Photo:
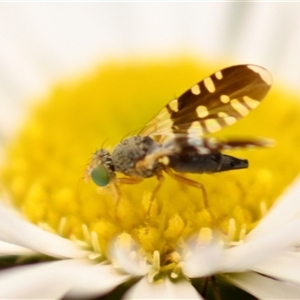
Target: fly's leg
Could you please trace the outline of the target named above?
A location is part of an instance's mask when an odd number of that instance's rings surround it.
[[[193,180],[189,179],[174,172],[170,169],[165,169],[165,171],[169,176],[178,181],[193,187],[200,189],[202,192],[204,205],[205,209],[206,209],[209,211],[208,199],[206,191],[203,185],[203,184],[200,183]]]
[[[116,178],[112,183],[112,187],[116,196],[116,197],[115,214],[116,218],[118,219],[117,215],[117,211],[120,203],[121,197],[121,192],[119,186],[119,184],[137,184],[143,181],[143,178],[135,177],[125,177],[121,178]]]
[[[147,219],[149,219],[152,206],[154,200],[157,194],[163,183],[164,179],[164,178],[163,174],[159,172],[159,173],[156,174],[157,180],[158,178],[158,183],[152,193],[150,198],[148,210],[147,208]]]
[[[168,168],[166,168],[165,171],[169,176],[176,180],[185,184],[196,188],[201,190],[203,197],[203,201],[204,207],[207,211],[211,217],[214,223],[221,229],[216,218],[212,212],[209,206],[208,201],[207,193],[203,184],[180,175]]]
[[[125,177],[121,178],[116,178],[113,182],[114,188],[116,192],[117,196],[117,207],[119,203],[121,198],[121,193],[120,189],[118,185],[121,184],[137,184],[143,181],[143,178],[135,177]]]
[[[116,178],[114,181],[114,183],[123,184],[137,184],[143,181],[143,178],[137,177],[123,177],[121,178]]]
[[[113,188],[116,195],[117,200],[115,208],[115,214],[117,217],[117,211],[121,198],[121,192],[119,186],[119,184],[137,184],[143,181],[143,178],[135,177],[125,177],[121,178],[116,178],[112,183]],[[164,181],[164,177],[162,173],[160,172],[156,174],[157,180],[158,178],[158,183],[152,193],[149,202],[149,206],[148,206],[146,218],[149,219],[152,206],[155,198]]]

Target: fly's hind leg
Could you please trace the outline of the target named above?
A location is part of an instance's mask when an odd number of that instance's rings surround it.
[[[158,178],[158,183],[152,193],[150,198],[148,210],[147,208],[147,219],[149,219],[153,202],[157,194],[163,183],[164,179],[164,177],[162,173],[160,172],[156,174],[157,180]]]
[[[203,197],[203,201],[204,207],[207,211],[211,217],[214,223],[221,229],[216,218],[212,212],[209,206],[208,200],[207,193],[203,184],[180,175],[168,168],[166,168],[165,171],[169,176],[178,181],[183,183],[201,190]]]

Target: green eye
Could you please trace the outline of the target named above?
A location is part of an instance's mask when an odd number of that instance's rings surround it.
[[[108,172],[106,168],[102,165],[97,165],[99,166],[94,167],[90,175],[95,184],[99,186],[105,186],[109,183],[110,179],[109,173]]]

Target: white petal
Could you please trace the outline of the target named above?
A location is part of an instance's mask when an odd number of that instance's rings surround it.
[[[72,265],[73,261],[60,261],[48,263],[43,263],[5,270],[0,272],[0,299],[60,299],[69,290],[70,286],[66,274],[66,270]]]
[[[193,278],[198,277],[209,276],[216,272],[215,271],[219,269],[222,264],[222,260],[224,259],[224,250],[219,246],[213,244],[206,246],[199,247],[195,244],[190,244],[190,251],[189,255],[185,259],[182,268],[183,273],[188,277]]]
[[[111,265],[100,265],[88,266],[81,268],[80,272],[77,272],[75,280],[72,282],[73,286],[67,294],[67,296],[73,299],[82,299],[86,297],[94,297],[103,295],[109,292],[122,283],[130,279],[131,276],[118,273]]]
[[[42,263],[5,270],[0,272],[0,299],[59,299],[66,295],[72,295],[73,299],[76,291],[76,297],[80,298],[84,297],[99,296],[107,293],[121,283],[127,280],[128,276],[121,275],[113,271],[111,266],[93,265],[88,260],[75,260],[64,260],[53,262]]]
[[[252,239],[259,238],[272,232],[276,231],[293,218],[298,215],[299,217],[300,207],[300,177],[298,177],[288,188],[277,201],[268,213],[254,229],[248,234],[247,239]]]
[[[258,239],[247,241],[244,244],[224,250],[224,257],[220,266],[220,271],[225,272],[241,272],[251,268],[269,258],[276,255],[283,250],[289,247],[294,246],[298,244],[300,240],[300,220],[292,221],[285,226],[273,233]]]
[[[23,247],[18,246],[8,243],[0,241],[0,256],[17,255],[30,255],[35,254],[35,252]]]
[[[121,300],[134,299],[203,299],[198,293],[192,285],[186,280],[181,280],[175,283],[174,283],[167,278],[162,281],[163,282],[157,283],[151,283],[144,277],[129,290]]]
[[[75,243],[51,233],[45,231],[33,224],[21,218],[17,213],[6,207],[0,204],[0,240],[36,251],[37,252],[55,257],[64,258],[78,258],[87,256],[87,252],[80,249]]]
[[[253,295],[259,299],[273,299],[271,300],[278,299],[300,299],[300,287],[283,282],[272,279],[253,272],[246,272],[248,273],[226,275],[226,278],[234,284],[244,290]]]
[[[271,258],[258,265],[253,267],[252,270],[263,274],[272,277],[285,281],[291,282],[300,285],[300,253],[292,253],[286,252],[288,253],[281,253],[280,255]]]
[[[129,274],[136,276],[142,276],[146,275],[149,271],[151,267],[144,259],[144,258],[139,256],[138,254],[138,250],[137,245],[133,244],[131,248],[121,247],[123,246],[115,241],[111,244],[110,251],[110,256],[119,267]],[[131,243],[134,243],[133,239]]]
[[[191,254],[184,259],[183,271],[186,276],[191,277],[200,277],[212,275],[212,274],[222,272],[242,272],[251,269],[266,260],[277,255],[280,252],[287,248],[298,244],[300,240],[300,220],[294,220],[275,232],[259,239],[247,241],[243,244],[227,249],[223,249],[215,244],[199,247],[196,245],[191,245],[190,248]]]

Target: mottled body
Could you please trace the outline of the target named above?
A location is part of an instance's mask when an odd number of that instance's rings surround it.
[[[136,136],[132,136],[124,140],[116,146],[111,155],[112,163],[114,167],[114,171],[121,173],[128,176],[134,176],[144,178],[155,176],[157,172],[162,171],[167,168],[170,168],[177,172],[186,173],[212,173],[225,171],[229,170],[247,168],[248,166],[248,161],[232,157],[215,150],[208,154],[201,154],[195,146],[187,144],[183,146],[183,143],[179,140],[178,146],[169,147],[171,146],[168,144],[169,149],[156,142],[150,137]],[[165,149],[165,155],[156,160],[148,160],[148,164],[139,164],[139,162],[147,161],[147,157],[153,155],[162,153]]]
[[[128,176],[135,176],[145,178],[152,177],[162,168],[161,164],[157,161],[153,161],[149,168],[137,168],[137,163],[145,159],[150,154],[160,150],[161,146],[151,138],[147,136],[146,137],[140,136],[134,136],[124,140],[117,145],[113,151],[111,156],[115,167],[115,171],[122,173]]]

